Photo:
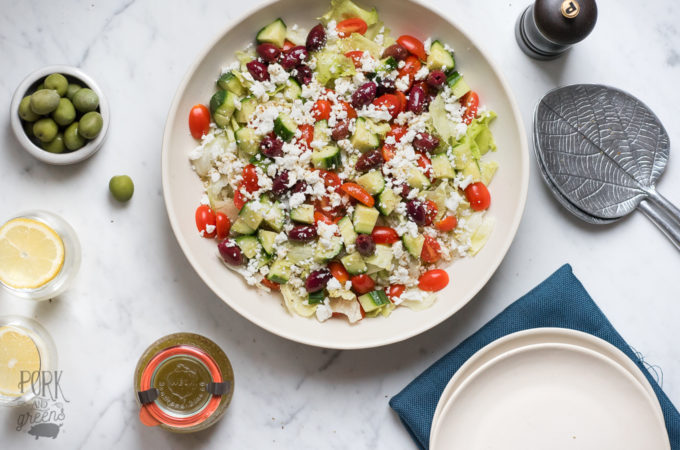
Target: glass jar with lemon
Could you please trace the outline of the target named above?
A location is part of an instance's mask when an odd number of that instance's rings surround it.
[[[0,227],[0,284],[14,295],[35,300],[46,300],[57,296],[66,290],[74,278],[80,265],[80,245],[73,228],[57,215],[44,211],[31,211],[14,217]]]

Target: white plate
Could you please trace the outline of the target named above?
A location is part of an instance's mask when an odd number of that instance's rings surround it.
[[[199,237],[194,221],[194,213],[203,192],[202,184],[189,163],[188,154],[197,144],[189,132],[187,123],[189,110],[197,103],[207,103],[214,91],[221,68],[234,61],[234,53],[253,41],[255,32],[279,16],[289,25],[296,23],[309,29],[329,7],[330,1],[310,0],[281,0],[274,2],[266,2],[247,15],[235,20],[220,33],[212,44],[200,54],[180,85],[167,118],[162,150],[162,179],[165,204],[173,231],[187,259],[206,284],[226,303],[250,321],[276,334],[292,340],[321,347],[347,349],[376,347],[400,341],[428,330],[448,318],[466,304],[486,284],[504,257],[514,237],[524,209],[529,175],[528,148],[519,110],[500,72],[488,59],[476,43],[457,26],[428,7],[412,0],[361,0],[362,4],[376,7],[385,25],[391,29],[393,35],[410,34],[423,38],[430,36],[440,39],[455,47],[457,64],[471,86],[479,93],[481,102],[499,114],[492,128],[499,149],[492,157],[499,162],[500,168],[489,188],[493,199],[489,213],[496,218],[496,226],[486,245],[477,256],[456,262],[447,268],[451,281],[447,288],[439,293],[439,300],[428,310],[416,312],[401,307],[388,319],[365,320],[353,327],[343,320],[330,320],[324,323],[291,315],[281,306],[279,295],[264,294],[246,284],[241,276],[225,268],[217,259],[216,242]]]
[[[615,449],[638,450],[665,450],[670,448],[664,421],[658,416],[655,403],[637,380],[619,364],[597,352],[578,346],[555,343],[531,345],[509,351],[487,362],[462,382],[442,412],[436,432],[431,437],[430,448],[435,450],[452,448],[470,450],[565,450],[569,449],[590,450]]]
[[[590,334],[575,330],[562,328],[534,328],[513,333],[496,340],[479,350],[461,366],[451,379],[443,391],[434,414],[432,424],[432,433],[434,433],[440,414],[455,391],[466,378],[485,363],[498,356],[509,351],[529,345],[545,343],[558,343],[576,345],[595,351],[611,359],[619,364],[631,374],[643,387],[656,404],[659,417],[663,420],[663,413],[657,399],[655,392],[645,376],[635,363],[620,350],[608,342]]]

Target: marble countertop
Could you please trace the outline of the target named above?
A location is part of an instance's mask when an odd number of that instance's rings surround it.
[[[581,223],[563,211],[542,182],[533,158],[527,207],[519,232],[506,258],[487,286],[460,312],[437,327],[405,342],[372,350],[330,351],[288,342],[261,329],[239,316],[204,286],[183,255],[172,234],[162,200],[160,162],[162,130],[175,89],[197,53],[227,21],[258,2],[209,2],[75,1],[5,2],[0,20],[0,125],[0,193],[0,218],[28,209],[49,209],[63,216],[77,230],[83,248],[81,272],[73,288],[56,300],[37,304],[0,294],[0,314],[20,314],[36,318],[51,332],[59,350],[65,417],[58,439],[46,443],[55,448],[317,448],[393,449],[414,447],[406,431],[388,406],[388,400],[426,367],[567,261],[616,328],[649,363],[663,369],[663,387],[672,401],[680,405],[680,327],[680,287],[677,283],[680,254],[640,212],[611,226],[599,227]],[[524,56],[514,42],[514,21],[529,1],[500,1],[473,2],[437,0],[430,2],[470,30],[504,71],[519,104],[529,134],[533,109],[538,99],[552,87],[579,82],[605,83],[626,89],[646,102],[662,120],[673,142],[680,140],[680,123],[677,119],[680,72],[680,5],[670,0],[647,2],[642,9],[637,1],[600,2],[599,22],[591,37],[554,62],[537,62]],[[197,331],[215,340],[228,353],[236,373],[236,392],[227,414],[216,427],[201,433],[180,436],[141,426],[131,384],[134,367],[142,351],[158,337],[177,331]],[[94,77],[108,96],[114,120],[103,150],[85,163],[68,167],[45,166],[21,150],[9,128],[9,103],[14,89],[26,74],[44,65],[61,63],[79,66]],[[37,448],[41,443],[16,426],[24,410],[4,408],[0,409],[0,438],[3,448]],[[109,198],[107,187],[110,176],[127,172],[136,182],[135,196],[128,205],[119,205]],[[680,205],[680,164],[673,154],[657,189]]]

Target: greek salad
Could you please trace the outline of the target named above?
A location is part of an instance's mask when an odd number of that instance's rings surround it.
[[[324,321],[333,317],[343,317],[353,324],[365,317],[387,316],[400,305],[418,310],[431,306],[437,293],[449,284],[449,275],[440,267],[457,258],[475,255],[484,245],[493,228],[493,219],[486,213],[491,201],[488,187],[499,165],[484,156],[497,148],[488,125],[497,115],[479,106],[479,98],[457,68],[453,49],[440,40],[404,35],[394,38],[375,10],[364,9],[350,0],[331,0],[331,8],[310,30],[288,25],[280,17],[257,32],[254,43],[236,54],[236,62],[223,68],[208,106],[198,104],[189,111],[189,129],[200,144],[188,154],[193,168],[205,185],[205,193],[195,214],[198,231],[204,238],[216,238],[220,260],[243,276],[247,284],[282,293],[283,304],[291,313]]]

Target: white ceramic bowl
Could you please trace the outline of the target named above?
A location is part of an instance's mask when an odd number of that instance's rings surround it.
[[[280,336],[306,344],[329,348],[350,349],[375,347],[401,341],[432,328],[452,315],[468,302],[485,285],[504,257],[516,233],[525,205],[529,175],[527,142],[518,108],[501,74],[472,40],[459,27],[426,6],[414,1],[366,0],[362,3],[377,7],[381,19],[395,36],[409,34],[423,38],[430,36],[438,38],[455,48],[457,65],[473,88],[479,93],[481,102],[499,114],[492,128],[499,149],[493,156],[500,164],[500,169],[490,187],[493,201],[489,213],[496,217],[497,225],[487,244],[476,257],[457,261],[447,268],[451,281],[448,287],[438,293],[438,300],[431,308],[419,313],[400,307],[388,318],[365,320],[353,326],[342,320],[330,320],[324,323],[289,315],[281,304],[278,294],[268,295],[248,286],[240,276],[227,269],[218,261],[215,241],[201,238],[196,230],[194,213],[203,192],[201,182],[190,166],[187,153],[197,145],[189,132],[187,123],[189,110],[195,103],[207,103],[214,91],[215,82],[221,68],[234,60],[234,53],[253,41],[255,32],[279,16],[289,25],[296,23],[309,29],[328,8],[330,2],[314,0],[280,0],[262,5],[245,16],[232,22],[196,60],[179,87],[167,118],[162,151],[162,171],[164,198],[172,227],[179,243],[192,266],[208,286],[231,307],[250,321]]]
[[[37,70],[28,75],[19,85],[14,93],[10,107],[11,127],[18,141],[27,152],[36,158],[46,163],[56,165],[66,165],[80,162],[90,157],[100,149],[104,141],[108,131],[110,120],[110,114],[107,100],[97,83],[88,75],[77,67],[64,65],[52,65]],[[78,82],[84,87],[92,89],[99,96],[99,110],[103,120],[103,126],[98,136],[79,149],[74,151],[57,154],[46,151],[37,145],[27,136],[18,113],[19,105],[24,96],[33,92],[40,81],[52,73],[61,73],[69,79]]]

